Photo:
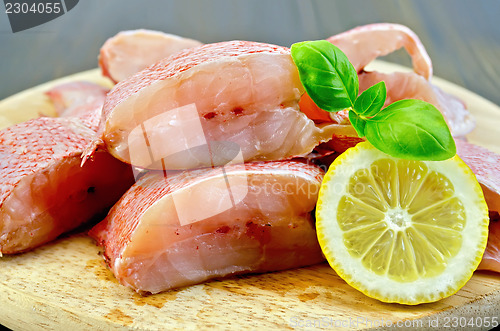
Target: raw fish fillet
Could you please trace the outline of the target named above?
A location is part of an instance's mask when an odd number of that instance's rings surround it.
[[[465,107],[464,103],[456,97],[445,92],[438,87],[431,84],[422,77],[414,73],[396,72],[389,74],[377,72],[360,72],[359,79],[360,93],[379,82],[384,80],[387,90],[387,97],[385,106],[402,99],[419,99],[433,104],[443,115],[454,137],[462,137],[471,132],[475,126],[475,121],[473,117]],[[335,124],[335,132],[331,140],[321,145],[341,153],[365,139],[359,137],[350,124],[347,112],[329,113],[320,109],[313,102],[306,104],[307,110],[300,108],[308,114],[313,113],[316,120],[324,121],[321,113],[326,114],[330,117],[330,121]],[[301,105],[305,104],[301,99]]]
[[[158,293],[165,290],[199,283],[213,278],[245,273],[254,273],[281,270],[319,263],[323,258],[316,237],[312,213],[324,171],[315,166],[293,161],[277,161],[228,165],[213,169],[209,168],[180,172],[164,177],[163,172],[150,172],[142,177],[120,200],[111,210],[106,219],[91,230],[90,234],[104,249],[105,259],[116,277],[121,283],[140,292]]]
[[[494,213],[490,212],[490,220],[487,246],[481,262],[479,266],[478,265],[478,270],[488,270],[500,273],[500,217],[498,212]]]
[[[471,169],[474,173],[483,190],[484,195],[490,211],[500,212],[500,155],[490,151],[486,148],[469,143],[461,140],[455,139],[458,155]]]
[[[160,60],[184,49],[201,45],[202,43],[198,41],[174,35],[156,31],[140,29],[140,30],[123,31],[119,33],[105,42],[100,51],[99,62],[103,75],[108,77],[116,83],[125,79],[142,70]]]
[[[102,107],[109,89],[97,84],[85,81],[77,81],[58,85],[52,88],[45,93],[52,102],[56,110],[57,115],[61,117],[76,117],[90,114],[94,108]]]
[[[94,137],[95,131],[86,126],[77,118],[56,118],[42,117],[12,126],[0,132],[0,254],[11,254],[28,250],[54,239],[63,233],[75,228],[107,210],[133,183],[134,179],[131,167],[117,160],[104,151],[97,151],[84,167],[80,167],[82,150]]]
[[[490,213],[490,221],[488,243],[481,263],[477,269],[485,269],[500,272],[500,218],[498,214],[500,211],[500,155],[492,152],[485,148],[465,142],[460,140],[456,140],[457,153],[461,159],[471,168],[482,188]]]
[[[355,68],[357,72],[361,72],[365,66],[378,57],[387,55],[403,47],[411,57],[413,64],[414,71],[428,80],[432,77],[432,64],[430,58],[418,36],[410,29],[403,25],[387,23],[379,23],[375,24],[363,25],[330,37],[326,39],[341,49],[347,56]]]
[[[185,169],[224,164],[240,153],[245,161],[289,159],[293,157],[307,155],[318,143],[332,139],[333,125],[317,125],[299,110],[298,103],[303,90],[288,48],[267,44],[243,41],[231,41],[200,46],[182,51],[153,65],[124,81],[118,83],[108,95],[104,107],[104,118],[100,129],[101,137],[94,145],[104,144],[109,152],[119,159],[138,167],[153,169]]]
[[[109,89],[94,83],[83,81],[77,81],[58,85],[44,93],[49,97],[55,108],[58,116],[63,117],[76,118],[92,130],[97,132],[102,115],[102,108]]]

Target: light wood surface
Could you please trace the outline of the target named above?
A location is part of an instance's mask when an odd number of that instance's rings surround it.
[[[0,323],[15,330],[57,329],[62,330],[98,329],[105,330],[134,328],[139,329],[171,329],[194,330],[215,327],[219,329],[289,329],[307,326],[330,329],[343,325],[353,329],[371,329],[402,321],[419,328],[428,329],[430,321],[438,321],[440,327],[444,329],[447,320],[451,326],[453,317],[500,317],[500,273],[476,272],[470,281],[455,295],[435,303],[413,306],[382,303],[365,296],[348,285],[326,264],[293,270],[259,275],[251,275],[213,281],[181,289],[144,297],[119,284],[107,268],[92,240],[82,233],[74,233],[30,252],[14,256],[5,256],[0,259]],[[436,78],[434,82],[464,99],[477,119],[477,129],[469,136],[470,140],[500,153],[498,134],[500,126],[500,108],[466,90]],[[0,117],[6,125],[25,120],[40,113],[53,114],[53,110],[43,94],[46,89],[62,81],[55,81],[23,92],[0,102]],[[108,84],[96,69],[69,77],[66,81],[83,79]],[[374,66],[381,71],[402,68],[378,61]]]

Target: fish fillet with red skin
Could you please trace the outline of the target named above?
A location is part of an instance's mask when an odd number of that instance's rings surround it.
[[[377,23],[360,26],[330,37],[326,39],[344,52],[358,73],[362,73],[365,66],[378,57],[386,55],[404,47],[412,59],[414,71],[428,80],[432,75],[432,63],[423,45],[417,35],[407,27],[399,24],[383,23]],[[332,121],[342,124],[338,119],[329,117],[334,115],[319,108],[310,98],[307,94],[304,94],[301,100],[301,110],[305,112],[309,117],[315,120],[326,121]],[[348,122],[347,113],[343,118]]]
[[[278,161],[228,165],[223,168],[191,170],[164,177],[162,172],[150,172],[139,180],[110,211],[106,219],[91,230],[90,234],[103,247],[106,260],[117,279],[123,284],[141,292],[157,293],[165,290],[199,283],[213,278],[245,273],[254,273],[281,270],[319,263],[323,258],[317,241],[312,214],[323,175],[323,171],[318,167],[294,161]],[[232,198],[228,198],[227,187],[232,191]]]
[[[500,272],[500,218],[498,214],[500,211],[500,155],[494,153],[483,147],[462,141],[456,139],[457,153],[475,174],[478,181],[481,185],[490,213],[490,220],[488,242],[482,261],[478,268]]]
[[[63,233],[75,228],[106,210],[133,184],[134,178],[130,166],[120,162],[104,151],[97,151],[84,167],[80,167],[82,151],[91,141],[96,132],[84,125],[78,118],[56,118],[42,117],[12,126],[0,132],[0,255],[17,253],[31,249],[54,239]]]
[[[203,43],[195,40],[157,31],[140,29],[138,30],[122,31],[107,40],[101,48],[99,58],[99,62],[103,75],[108,77],[116,83],[125,79],[162,59],[178,52],[181,50],[198,46]]]
[[[100,130],[101,137],[95,143],[105,145],[108,151],[119,159],[136,166],[151,169],[184,169],[223,164],[228,161],[214,159],[213,146],[220,147],[218,151],[224,153],[224,144],[228,143],[240,148],[245,161],[289,159],[293,157],[307,155],[321,142],[331,139],[333,129],[331,125],[317,125],[299,110],[298,103],[303,90],[288,48],[267,44],[242,41],[231,41],[200,46],[182,51],[153,65],[116,85],[108,95],[104,107],[104,118]],[[183,154],[178,158],[170,157],[164,165],[160,160],[166,155],[172,155],[179,151],[191,150],[191,155]],[[201,148],[199,152],[191,147],[210,145],[209,152]]]
[[[490,220],[488,238],[488,242],[481,262],[479,266],[478,265],[478,270],[488,270],[500,273],[500,217],[498,212],[490,212]]]

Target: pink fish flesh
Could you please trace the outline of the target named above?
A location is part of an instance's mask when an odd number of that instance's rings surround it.
[[[485,148],[462,141],[456,139],[457,153],[470,168],[474,173],[482,188],[490,213],[490,220],[488,241],[486,249],[478,269],[490,270],[500,272],[500,219],[499,215],[500,209],[500,155],[492,152]]]
[[[58,116],[63,117],[76,117],[89,114],[89,109],[102,107],[106,96],[110,89],[97,84],[85,81],[76,81],[57,85],[44,93],[49,97],[55,108]]]
[[[111,210],[106,219],[91,230],[90,234],[103,247],[106,260],[117,279],[123,284],[141,292],[157,293],[168,289],[200,283],[209,279],[237,274],[281,270],[319,263],[323,258],[316,236],[312,214],[323,174],[320,168],[299,161],[235,164],[213,169],[208,168],[174,173],[164,177],[162,172],[150,172],[142,177],[120,200]]]
[[[355,28],[330,37],[327,40],[337,46],[346,54],[350,61],[358,72],[362,71],[366,65],[378,57],[387,55],[403,47],[404,47],[412,59],[414,71],[428,80],[432,77],[432,64],[430,58],[418,36],[413,31],[407,27],[399,24],[382,23],[359,26]]]

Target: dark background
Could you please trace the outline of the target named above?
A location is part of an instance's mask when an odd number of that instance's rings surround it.
[[[433,61],[435,75],[465,87],[500,105],[500,0],[417,0],[413,1],[395,0],[224,0],[81,0],[76,7],[64,15],[41,26],[12,34],[2,1],[0,16],[0,99],[49,80],[96,67],[99,48],[107,38],[122,30],[142,28],[154,29],[196,39],[206,43],[224,40],[243,39],[273,43],[288,46],[297,41],[325,38],[358,25],[377,22],[389,22],[405,24],[418,34],[426,47]],[[409,65],[409,57],[401,51],[389,56],[387,60]]]

